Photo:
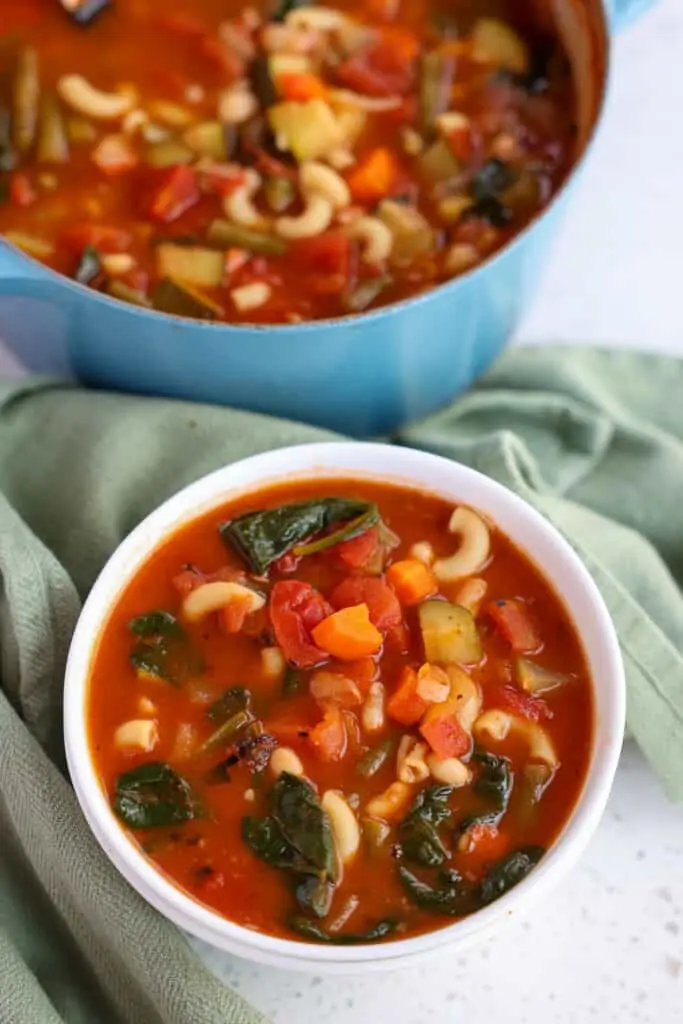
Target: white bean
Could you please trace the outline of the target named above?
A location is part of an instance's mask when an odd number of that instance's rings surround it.
[[[228,218],[239,225],[258,228],[264,228],[268,226],[268,220],[258,211],[253,202],[253,197],[261,186],[262,182],[261,175],[252,168],[247,168],[244,173],[245,177],[244,182],[231,192],[223,201],[223,209]]]
[[[275,221],[275,231],[281,237],[287,239],[297,239],[315,237],[323,233],[331,224],[334,214],[334,208],[329,200],[320,195],[311,195],[303,212],[298,216],[282,216]]]
[[[463,505],[454,510],[448,526],[449,532],[460,536],[460,545],[456,553],[449,558],[437,560],[433,566],[433,571],[439,582],[449,582],[477,573],[485,564],[490,554],[490,535],[488,526],[480,516],[472,510]]]
[[[429,747],[426,743],[413,741],[398,770],[398,777],[400,782],[411,784],[416,784],[424,781],[430,776],[430,771],[426,759]]]
[[[202,584],[193,590],[185,597],[182,607],[183,616],[190,622],[197,622],[209,614],[225,607],[233,601],[248,601],[249,612],[257,611],[265,605],[265,596],[237,582],[219,581]]]
[[[263,675],[270,679],[276,680],[285,674],[287,663],[281,648],[277,646],[262,648],[261,653],[261,665]]]
[[[230,291],[230,296],[236,308],[241,312],[245,312],[259,307],[265,304],[269,299],[272,293],[272,289],[270,285],[265,282],[253,282]]]
[[[365,732],[371,733],[380,731],[384,728],[385,720],[384,703],[385,693],[385,689],[382,683],[376,681],[370,684],[365,702],[361,711],[361,723]]]
[[[362,258],[364,262],[371,264],[381,263],[389,258],[393,244],[393,234],[387,225],[377,217],[369,216],[361,216],[350,224],[346,232],[349,238],[360,241],[362,245]]]
[[[333,790],[328,790],[322,795],[321,804],[323,809],[329,817],[335,844],[340,861],[345,865],[353,859],[358,851],[360,844],[360,829],[356,818],[348,803],[340,792]]]
[[[220,92],[218,100],[218,119],[224,123],[237,125],[244,123],[254,115],[258,108],[258,102],[256,97],[246,81],[239,81],[229,88]]]
[[[277,747],[273,752],[270,759],[269,767],[273,775],[277,777],[285,772],[298,777],[304,776],[304,768],[302,763],[295,751],[290,748],[284,747]]]
[[[83,76],[75,74],[62,75],[57,82],[57,92],[65,104],[79,113],[96,120],[118,120],[130,112],[135,104],[135,97],[129,93],[106,93],[94,87]]]
[[[434,753],[429,753],[426,759],[429,770],[436,781],[455,787],[461,787],[468,784],[471,778],[471,772],[467,765],[458,758],[452,757],[441,759]]]

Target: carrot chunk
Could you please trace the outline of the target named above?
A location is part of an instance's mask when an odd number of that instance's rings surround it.
[[[366,155],[354,168],[347,177],[347,183],[355,200],[361,202],[373,202],[386,197],[393,187],[397,176],[398,169],[395,155],[386,147],[378,147]]]
[[[452,757],[460,757],[470,749],[471,741],[467,733],[452,714],[446,714],[441,717],[435,717],[420,726],[420,732],[440,760]]]
[[[316,99],[325,99],[327,95],[327,88],[322,80],[318,76],[308,73],[285,73],[277,76],[277,88],[286,101],[305,102]]]
[[[326,618],[312,630],[312,637],[316,645],[322,650],[342,660],[355,660],[369,656],[377,652],[382,644],[382,635],[370,620],[368,604],[359,604],[339,610]]]
[[[439,584],[430,569],[422,562],[416,559],[406,559],[393,564],[387,571],[387,581],[392,587],[402,605],[411,607],[437,592]]]
[[[405,666],[402,671],[398,683],[398,687],[388,700],[386,708],[389,717],[402,724],[408,726],[416,724],[422,717],[429,706],[429,702],[418,693],[418,676],[416,670],[409,666]]]

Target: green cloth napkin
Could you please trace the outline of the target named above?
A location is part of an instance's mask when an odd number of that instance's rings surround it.
[[[150,909],[115,872],[90,835],[65,777],[60,724],[60,704],[65,656],[81,601],[110,552],[144,515],[178,488],[220,465],[269,448],[334,437],[322,430],[242,412],[169,401],[83,391],[55,381],[0,381],[0,913],[0,1020],[5,1024],[256,1024],[264,1019],[206,971],[179,932]],[[503,482],[536,506],[563,531],[593,573],[617,624],[627,669],[630,729],[674,799],[683,799],[683,621],[683,534],[677,522],[683,499],[683,364],[671,359],[573,349],[512,351],[475,390],[434,416],[403,430],[396,440],[466,463]]]

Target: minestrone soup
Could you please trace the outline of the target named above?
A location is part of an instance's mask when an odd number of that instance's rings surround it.
[[[554,589],[502,533],[473,509],[392,485],[330,479],[271,488],[205,515],[166,540],[126,587],[104,626],[91,669],[87,712],[94,765],[121,825],[158,869],[186,893],[232,921],[277,936],[337,944],[398,938],[441,927],[494,901],[532,871],[570,816],[587,771],[592,731],[592,696],[585,660],[572,623]]]
[[[356,313],[412,296],[478,265],[543,209],[567,173],[575,147],[575,97],[567,57],[526,0],[337,0],[327,5],[288,0],[179,0],[171,4],[144,0],[0,0],[2,64],[0,87],[0,228],[6,239],[65,275],[124,301],[171,313],[210,320],[289,323]]]

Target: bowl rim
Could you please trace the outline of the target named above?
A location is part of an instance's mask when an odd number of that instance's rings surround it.
[[[368,442],[322,442],[275,449],[222,467],[178,491],[148,515],[119,545],[102,569],[85,602],[73,636],[66,667],[64,693],[64,733],[68,769],[80,806],[94,835],[113,864],[138,893],[175,924],[211,945],[248,959],[280,967],[321,970],[328,973],[392,969],[421,961],[441,948],[464,947],[489,934],[520,907],[529,907],[552,887],[579,858],[603,814],[618,762],[625,724],[625,681],[618,641],[609,614],[594,581],[567,541],[539,512],[501,484],[466,466],[427,452]],[[433,931],[384,944],[332,947],[267,935],[225,919],[188,895],[152,865],[118,822],[96,774],[85,724],[89,669],[104,624],[126,585],[158,546],[185,524],[243,494],[312,474],[322,479],[377,479],[439,494],[449,500],[471,503],[499,523],[502,510],[506,510],[501,528],[538,568],[540,551],[553,552],[563,572],[561,586],[544,574],[575,624],[591,669],[594,704],[593,742],[588,772],[573,811],[541,862],[526,879],[494,903],[465,918]],[[591,631],[591,644],[575,620],[582,606]],[[519,541],[520,531],[538,540],[538,554]],[[443,484],[425,485],[424,476],[443,480]],[[568,584],[577,599],[566,600]],[[598,703],[605,704],[598,718]],[[602,667],[596,679],[596,662]]]

